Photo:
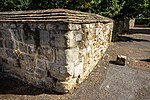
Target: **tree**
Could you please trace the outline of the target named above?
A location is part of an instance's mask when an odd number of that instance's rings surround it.
[[[20,10],[24,10],[28,9],[30,4],[31,4],[32,0],[2,0],[2,2],[0,4],[1,8],[0,9],[2,11],[13,11]]]
[[[140,14],[145,14],[149,15],[150,13],[149,12],[149,8],[148,8],[150,5],[150,1],[148,0],[135,0],[137,1],[133,0],[120,0],[120,2],[125,2],[122,8],[117,16],[115,16],[115,19],[119,19],[117,18],[123,19],[134,18],[138,16]]]
[[[87,12],[91,12],[103,15],[108,17],[112,17],[111,18],[119,13],[122,8],[124,4],[124,2],[119,2],[119,0],[64,0],[65,2],[65,8],[73,9]]]
[[[78,10],[86,12],[90,12],[100,14],[104,16],[110,17],[111,18],[116,19],[120,18],[121,19],[132,18],[138,16],[139,14],[143,14],[141,15],[148,17],[150,16],[150,1],[148,0],[1,0],[0,3],[0,11],[6,11],[23,10],[34,10],[43,9],[60,8],[65,8],[74,10]]]

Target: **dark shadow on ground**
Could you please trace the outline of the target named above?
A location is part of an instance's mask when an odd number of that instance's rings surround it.
[[[125,66],[116,62],[118,61],[109,61],[110,64],[118,65],[123,66]]]
[[[23,95],[39,95],[45,93],[43,94],[48,94],[61,95],[61,94],[54,91],[50,91],[41,89],[34,86],[26,83],[20,80],[9,75],[3,74],[5,73],[0,73],[0,94],[8,94]]]
[[[136,39],[131,37],[123,36],[118,36],[118,37],[117,41],[114,42],[134,42],[132,41],[141,42],[150,42],[149,40],[140,39]]]
[[[139,34],[137,33],[142,34],[140,33],[145,34],[149,34],[150,36],[150,28],[132,28],[134,29],[129,29],[128,33],[129,31],[129,34]]]
[[[141,59],[140,61],[150,62],[150,59]]]

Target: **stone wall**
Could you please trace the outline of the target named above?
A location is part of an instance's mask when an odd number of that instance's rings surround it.
[[[124,32],[128,32],[130,28],[131,29],[134,27],[135,23],[135,19],[125,19],[123,20],[115,20],[114,23],[113,27],[114,26],[113,28],[113,32],[114,34],[118,34]]]
[[[24,81],[44,89],[53,90],[64,93],[68,92],[73,89],[76,85],[80,83],[85,79],[86,79],[89,74],[96,65],[99,60],[103,55],[109,45],[111,40],[112,30],[113,25],[112,21],[108,22],[99,22],[83,23],[63,22],[59,21],[55,22],[56,21],[44,22],[46,21],[40,22],[25,22],[7,21],[9,22],[4,21],[0,21],[0,69],[4,72],[19,78]]]

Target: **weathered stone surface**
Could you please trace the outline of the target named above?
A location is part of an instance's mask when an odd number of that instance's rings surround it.
[[[78,62],[79,58],[79,53],[78,48],[73,48],[69,49],[66,49],[65,52],[66,60],[66,64],[74,63]]]
[[[35,71],[35,76],[40,79],[41,79],[47,76],[47,71],[42,69],[36,68]]]
[[[41,30],[40,33],[40,38],[39,42],[40,40],[40,45],[49,45],[50,39],[49,33],[50,32],[46,31]]]
[[[3,40],[0,40],[0,47],[3,48]]]
[[[9,12],[9,14],[6,12],[0,12],[0,57],[0,66],[3,65],[4,71],[19,77],[27,82],[45,89],[51,89],[56,91],[65,93],[68,92],[76,86],[77,84],[82,82],[95,66],[100,58],[101,58],[109,45],[111,41],[112,28],[113,26],[112,20],[98,15],[66,10],[58,9],[60,10],[46,10],[40,11],[37,15],[37,12],[32,11],[18,12]],[[43,16],[43,13],[48,15],[43,19],[39,19],[39,16]],[[24,20],[22,20],[22,14],[29,18],[24,17]]]
[[[14,51],[10,49],[6,49],[5,54],[6,52],[6,56],[12,58],[16,59],[17,57],[17,56],[14,52]]]
[[[66,40],[66,44],[68,48],[72,47],[76,47],[77,45],[75,36],[77,32],[78,31],[68,31],[65,35]]]
[[[80,63],[74,67],[73,77],[74,75],[74,77],[78,77],[82,75],[84,70],[83,67],[83,62]]]
[[[10,39],[11,37],[11,35],[10,31],[6,28],[7,29],[2,28],[2,30],[0,27],[0,38],[6,39]]]
[[[82,40],[82,34],[81,33],[76,35],[76,40],[77,42]]]
[[[39,55],[45,57],[43,58],[47,60],[51,63],[54,63],[56,58],[55,57],[55,49],[50,47],[41,47],[38,49],[38,53]]]
[[[46,62],[43,60],[37,59],[37,66],[35,67],[38,67],[40,69],[46,70]]]
[[[22,32],[20,31],[23,31],[18,29],[17,31],[17,29],[14,29],[10,31],[13,32],[13,36],[16,40],[20,41],[24,40],[22,38]]]
[[[23,52],[27,53],[27,46],[24,44],[23,43],[19,43],[19,48],[21,52]]]
[[[51,32],[50,37],[50,42],[49,40],[50,46],[58,48],[61,47],[59,48],[63,47],[66,47],[66,40],[64,34],[52,34]]]
[[[30,46],[32,45],[28,46],[28,53],[31,54],[35,53],[35,50],[34,45]]]
[[[33,35],[28,35],[28,36],[25,34],[22,35],[24,43],[29,44],[35,44],[34,38]]]
[[[54,64],[49,63],[48,65],[48,69],[50,73],[51,76],[54,77],[59,80],[67,80],[71,78],[72,76],[73,78],[73,69],[74,65],[72,64],[64,66],[60,65]]]
[[[3,65],[2,58],[0,55],[0,66],[2,66]]]
[[[15,45],[14,41],[9,39],[5,40],[5,47],[9,49],[14,49]]]
[[[89,29],[90,28],[90,24],[82,24],[82,28],[85,29]]]
[[[21,54],[18,58],[19,62],[20,62],[20,66],[21,68],[30,72],[33,72],[34,71],[36,66],[36,62],[34,56],[29,55],[25,54]]]
[[[81,29],[81,24],[69,24],[68,27],[69,30],[76,31],[80,29]]]
[[[58,26],[58,30],[68,30],[68,23],[59,23]]]
[[[56,49],[56,63],[55,61],[56,64],[65,65],[66,64],[66,60],[65,49]]]
[[[48,23],[46,26],[46,30],[51,31],[51,30],[55,30],[57,28],[55,24],[53,23]]]

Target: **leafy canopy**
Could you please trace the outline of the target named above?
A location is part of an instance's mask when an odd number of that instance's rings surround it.
[[[44,9],[59,8],[63,8],[75,10],[78,10],[86,12],[91,12],[99,14],[112,18],[116,19],[119,18],[123,19],[128,18],[136,17],[140,15],[144,16],[145,17],[150,17],[150,1],[148,0],[1,0],[0,3],[0,11],[10,11],[27,10],[33,10]]]

